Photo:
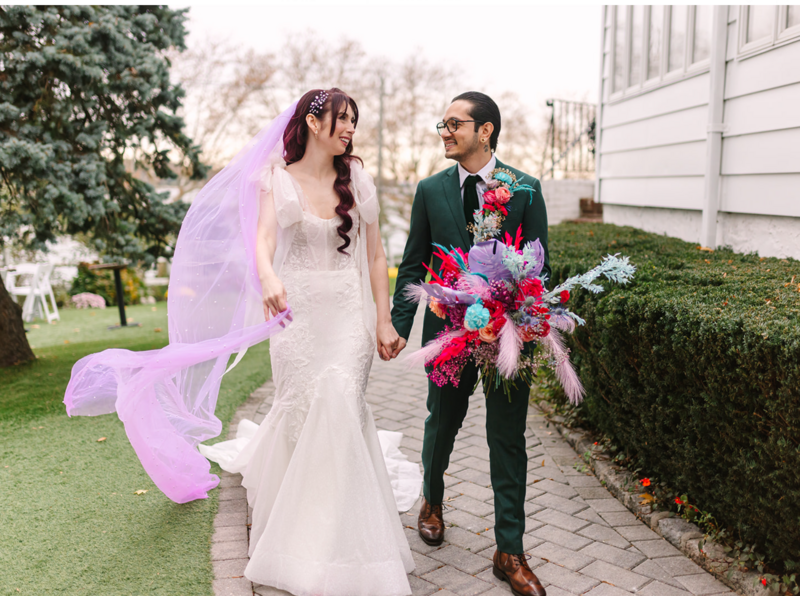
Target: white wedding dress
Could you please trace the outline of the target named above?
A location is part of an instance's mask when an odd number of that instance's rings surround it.
[[[228,471],[242,473],[249,505],[253,508],[249,555],[245,576],[256,583],[277,587],[298,596],[404,596],[412,593],[406,576],[415,566],[397,511],[411,508],[419,495],[421,478],[418,464],[407,461],[398,448],[400,433],[387,433],[380,439],[364,394],[376,346],[366,323],[372,302],[365,304],[366,229],[360,211],[372,207],[374,187],[360,166],[352,166],[356,205],[350,212],[353,219],[348,256],[337,251],[343,240],[336,234],[341,218],[322,219],[311,213],[298,183],[279,165],[264,176],[264,186],[272,189],[282,239],[288,243],[277,260],[295,320],[269,341],[275,392],[273,407],[260,426],[246,420],[239,425],[236,439],[201,448],[201,453]]]

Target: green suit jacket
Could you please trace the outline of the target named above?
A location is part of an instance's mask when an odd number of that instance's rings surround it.
[[[448,248],[459,247],[466,253],[471,245],[472,239],[466,228],[457,166],[453,166],[421,181],[418,185],[412,207],[409,235],[397,277],[392,314],[393,325],[401,337],[408,339],[418,305],[406,299],[404,292],[406,285],[417,283],[425,279],[427,272],[423,264],[429,264],[437,273],[442,261],[433,256],[433,242]],[[544,249],[545,263],[542,273],[549,279],[551,275],[547,238],[548,228],[545,204],[539,180],[497,161],[496,167],[508,169],[514,173],[519,183],[531,185],[534,189],[532,201],[528,191],[517,191],[507,205],[508,215],[502,224],[501,237],[507,232],[513,237],[521,224],[524,242],[539,239]],[[426,309],[423,330],[423,344],[434,338],[444,327],[445,322]]]

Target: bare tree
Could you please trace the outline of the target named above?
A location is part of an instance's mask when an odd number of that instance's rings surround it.
[[[547,123],[534,125],[530,123],[534,118],[530,111],[530,107],[523,104],[518,95],[514,92],[508,91],[495,98],[502,116],[502,126],[497,150],[498,156],[502,161],[536,176],[541,169],[542,149],[542,142],[547,130]]]
[[[228,162],[235,154],[266,122],[277,114],[279,108],[275,96],[278,65],[274,55],[258,52],[218,40],[208,40],[195,48],[173,57],[175,77],[181,82],[187,94],[184,104],[184,115],[190,137],[202,147],[204,161],[212,165],[211,176]],[[205,181],[193,181],[181,176],[172,200],[180,200],[201,188]]]
[[[387,181],[385,206],[399,215],[401,220],[407,222],[417,183],[422,179],[439,171],[445,163],[441,142],[435,128],[457,90],[458,72],[430,63],[417,52],[398,65],[388,67],[384,72],[387,90],[384,111],[384,176]]]

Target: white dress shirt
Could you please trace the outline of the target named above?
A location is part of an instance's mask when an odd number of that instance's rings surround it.
[[[459,163],[457,165],[460,183],[462,203],[463,203],[464,193],[464,184],[467,177],[471,175],[479,175],[482,180],[477,182],[476,186],[479,203],[479,207],[483,207],[484,202],[483,198],[483,194],[486,190],[486,184],[489,174],[496,166],[496,158],[493,154],[488,163],[478,172],[473,174],[469,172]]]

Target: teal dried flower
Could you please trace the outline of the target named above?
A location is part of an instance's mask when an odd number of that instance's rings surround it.
[[[469,307],[466,312],[464,324],[467,329],[473,331],[481,329],[489,323],[491,316],[489,310],[484,307],[481,302],[477,302]]]

